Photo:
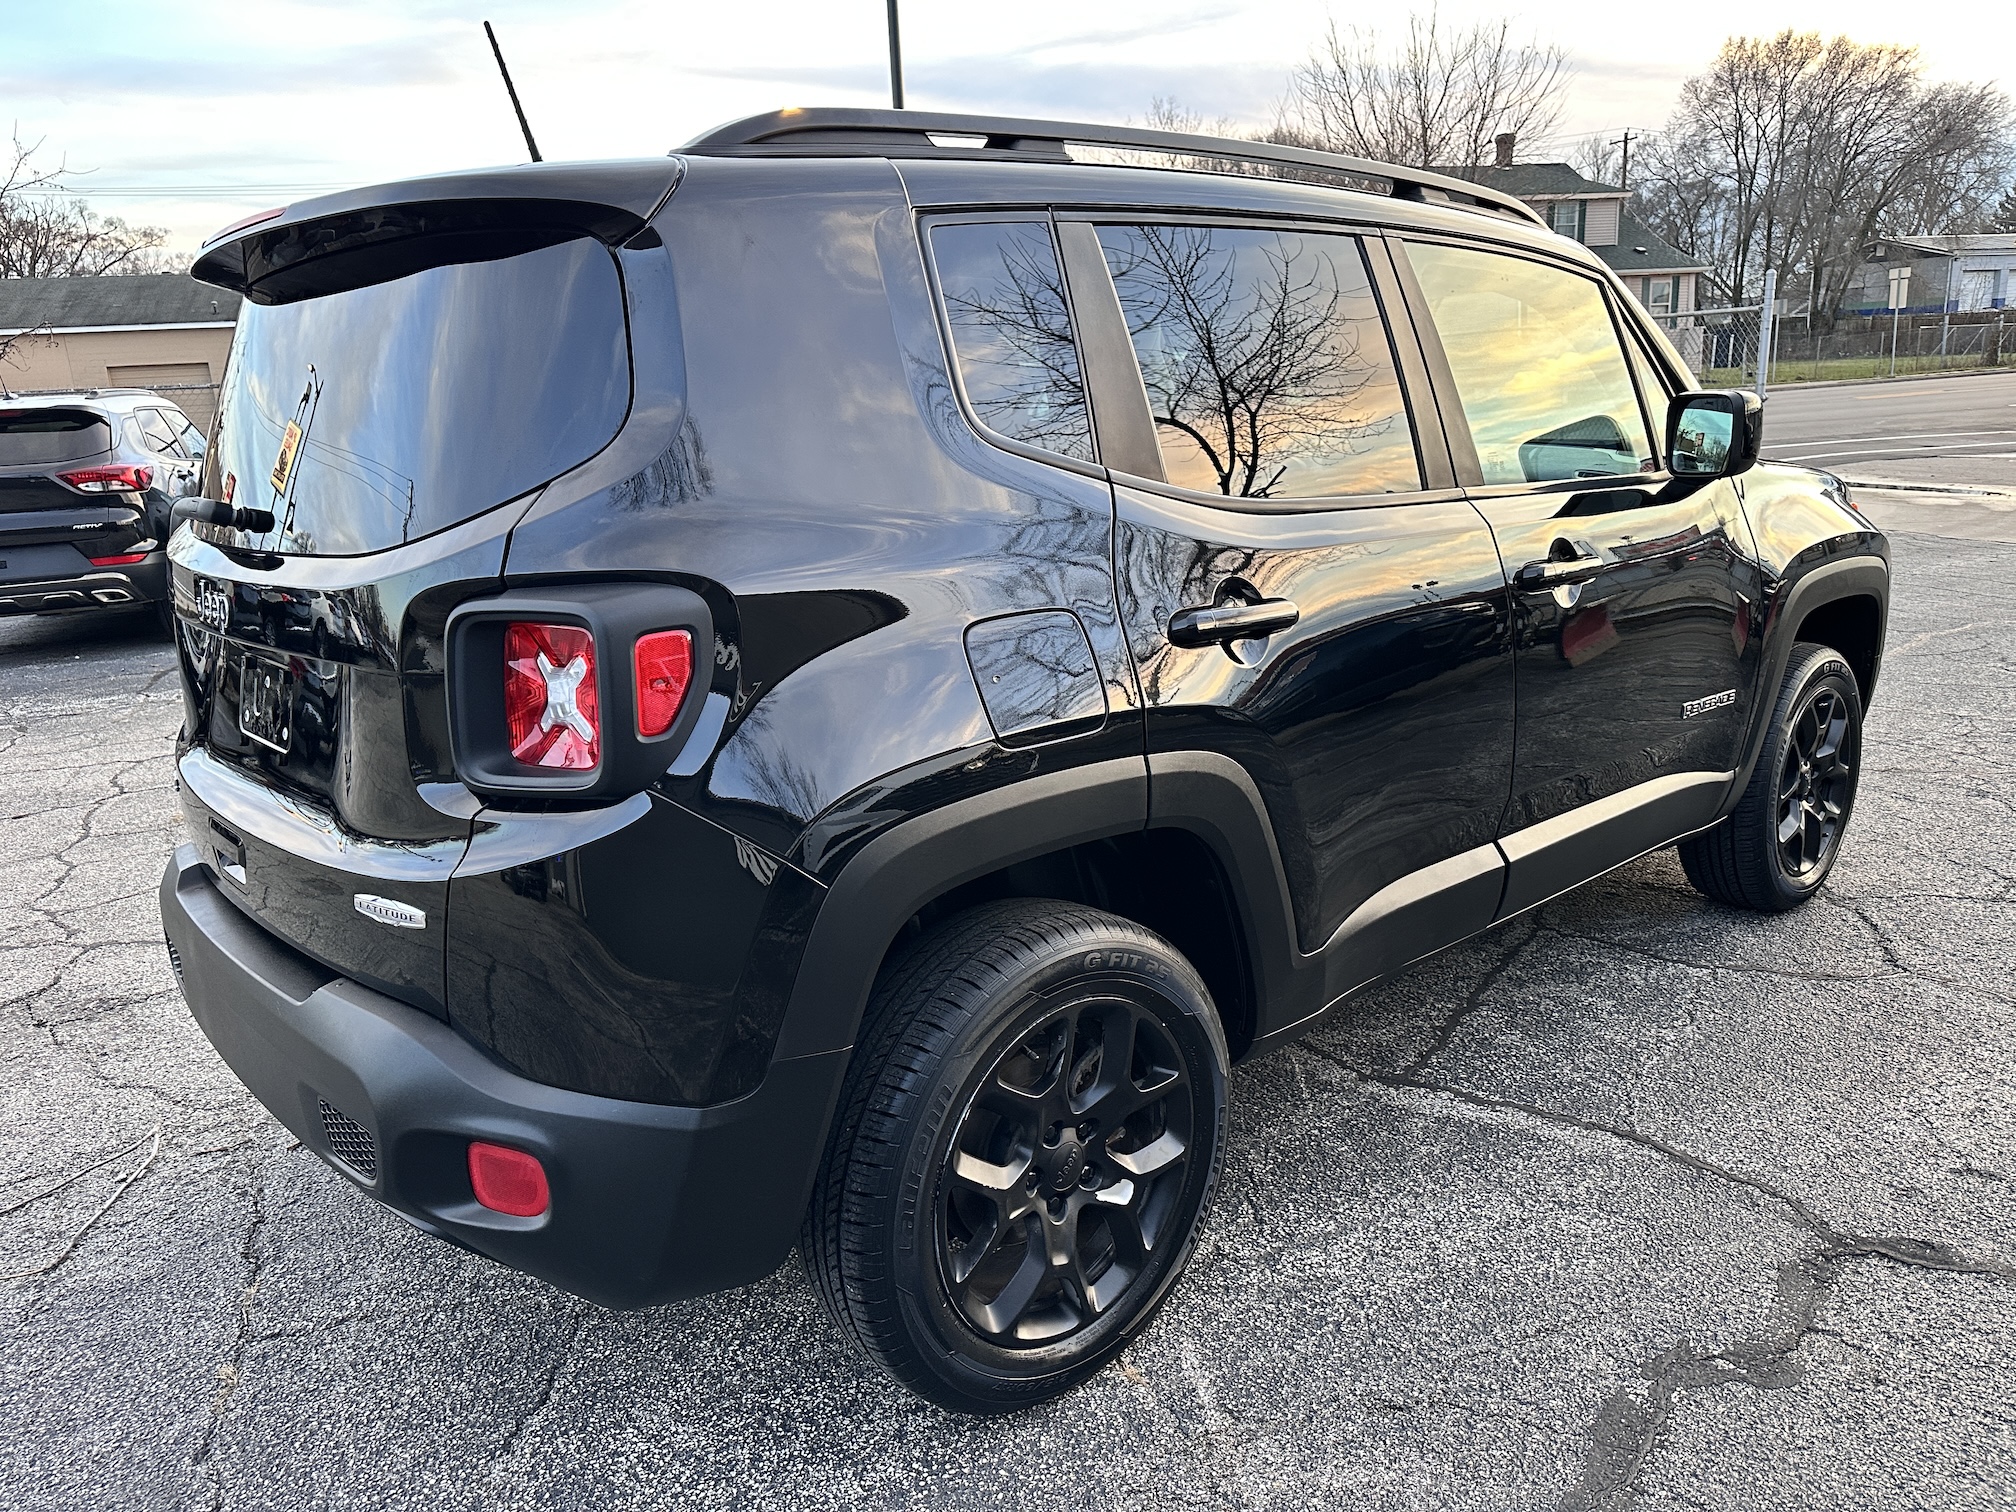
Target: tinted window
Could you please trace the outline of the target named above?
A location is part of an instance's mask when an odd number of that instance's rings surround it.
[[[1653,437],[1647,453],[1648,457],[1655,456],[1663,440],[1666,417],[1672,390],[1667,380],[1635,334],[1627,337],[1626,348],[1639,383]]]
[[[176,455],[178,451],[174,430],[159,412],[149,409],[142,409],[135,412],[135,418],[144,443],[148,450],[165,455]]]
[[[1003,436],[1084,460],[1094,458],[1088,412],[1058,259],[1047,221],[981,225],[940,225],[930,235],[962,379],[971,405],[982,423]]]
[[[1247,499],[1409,492],[1421,486],[1414,445],[1388,337],[1355,238],[1216,227],[1147,226],[1098,229],[1142,370],[1167,478],[1178,486]]]
[[[25,465],[60,462],[99,455],[112,449],[111,428],[103,415],[86,409],[50,408],[0,409],[0,466]]]
[[[1653,465],[1651,449],[1629,371],[1599,285],[1590,278],[1524,258],[1421,242],[1407,247],[1446,352],[1487,484],[1632,474]]]
[[[206,444],[202,432],[184,416],[177,412],[169,412],[170,421],[178,427],[178,440],[189,455],[195,458],[200,458],[205,454]]]
[[[281,528],[260,542],[284,552],[354,555],[424,536],[521,495],[593,455],[614,436],[628,408],[629,372],[621,288],[611,255],[598,243],[581,238],[505,259],[435,267],[384,283],[284,304],[243,306],[224,386],[204,492],[244,506],[273,509]]]

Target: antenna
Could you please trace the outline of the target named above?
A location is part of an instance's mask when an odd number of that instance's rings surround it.
[[[904,108],[904,99],[898,6],[898,0],[887,0],[887,17],[890,70],[890,80],[892,107],[899,110]]]
[[[492,27],[487,20],[482,23],[530,154],[531,161],[536,162],[544,161],[532,134]],[[894,0],[890,0],[893,15]]]

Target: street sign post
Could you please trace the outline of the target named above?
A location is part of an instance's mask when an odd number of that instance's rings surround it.
[[[1899,265],[1888,269],[1890,304],[1893,314],[1893,338],[1890,371],[1890,376],[1894,377],[1896,373],[1898,334],[1901,311],[1907,301],[1910,272],[1908,265]]]

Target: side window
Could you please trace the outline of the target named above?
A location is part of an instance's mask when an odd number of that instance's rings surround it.
[[[1391,344],[1355,237],[1241,228],[1153,225],[1100,227],[1098,233],[1141,367],[1168,482],[1198,491],[1255,499],[1375,494],[1418,490],[1423,484]]]
[[[159,412],[151,409],[138,409],[134,413],[143,441],[147,449],[161,455],[181,456],[172,428]]]
[[[178,439],[190,457],[201,460],[205,454],[206,444],[202,432],[184,416],[177,414],[170,414],[171,424],[179,420],[180,427]]]
[[[938,225],[930,231],[932,251],[966,394],[981,422],[1003,436],[1086,461],[1094,460],[1088,407],[1061,274],[1048,221]]]
[[[1653,437],[1649,454],[1656,457],[1663,440],[1666,416],[1673,391],[1669,381],[1649,354],[1637,333],[1628,332],[1626,342],[1626,349],[1640,386]]]
[[[1600,286],[1591,278],[1524,258],[1439,244],[1411,243],[1406,247],[1446,353],[1487,484],[1530,482],[1633,474],[1656,465],[1629,369]]]

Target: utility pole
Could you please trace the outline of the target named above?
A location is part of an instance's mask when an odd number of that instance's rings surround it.
[[[1620,139],[1614,139],[1608,145],[1621,145],[1622,153],[1619,187],[1628,191],[1631,147],[1632,140],[1637,133],[1633,130],[1627,128]]]
[[[902,69],[898,7],[898,0],[887,0],[887,16],[890,80],[892,107],[899,110],[905,108]]]

